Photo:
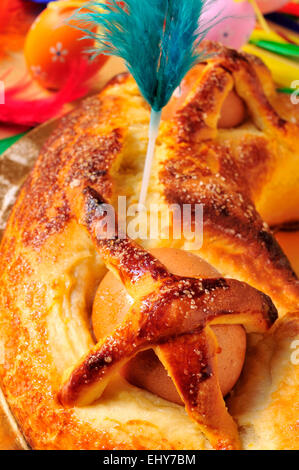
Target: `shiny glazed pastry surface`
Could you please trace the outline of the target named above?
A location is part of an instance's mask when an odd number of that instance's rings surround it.
[[[206,43],[208,51],[216,53],[198,73],[192,71],[191,89],[173,114],[165,118],[160,133],[147,203],[158,202],[166,210],[168,204],[204,203],[204,245],[197,253],[224,275],[225,279],[201,280],[208,291],[200,297],[202,291],[197,283],[197,315],[185,326],[179,318],[180,309],[171,303],[175,331],[165,332],[167,349],[160,342],[161,324],[145,323],[159,350],[159,358],[171,371],[171,375],[184,396],[186,409],[129,384],[121,376],[112,374],[98,399],[94,402],[96,379],[85,366],[91,350],[96,352],[95,359],[108,358],[94,341],[90,318],[95,293],[108,268],[121,279],[127,291],[139,302],[136,288],[153,303],[161,301],[169,288],[176,292],[181,282],[147,252],[150,248],[168,246],[188,250],[187,240],[150,240],[146,242],[103,245],[96,239],[94,227],[102,201],[116,204],[118,194],[127,195],[128,203],[137,202],[147,140],[149,109],[139,94],[133,79],[127,75],[116,78],[97,96],[88,99],[62,121],[45,146],[34,169],[23,187],[10,219],[1,245],[0,284],[0,335],[5,348],[5,362],[0,367],[1,383],[8,402],[29,444],[38,449],[82,448],[87,449],[199,449],[210,448],[283,449],[299,447],[294,403],[297,403],[298,367],[290,362],[291,345],[298,335],[298,280],[267,225],[279,225],[298,220],[298,153],[296,116],[280,104],[268,70],[256,59]],[[224,305],[236,315],[237,324],[247,323],[249,346],[242,375],[228,404],[229,414],[218,396],[220,414],[208,413],[209,422],[204,423],[195,411],[207,404],[196,401],[196,410],[190,408],[190,381],[182,382],[178,358],[200,343],[210,359],[214,355],[209,326],[202,329],[203,322],[211,321],[204,317],[201,301],[209,306],[210,312],[218,321]],[[223,104],[233,89],[246,111],[232,129],[219,126]],[[264,333],[275,319],[275,310],[266,294],[271,297],[281,317],[268,332]],[[77,384],[67,382],[83,366],[84,375],[76,374]],[[199,337],[194,338],[193,328],[200,318]],[[173,342],[173,337],[181,333],[184,341]],[[210,299],[216,294],[218,299],[214,308]],[[165,319],[169,321],[169,311],[161,310]],[[65,394],[61,393],[61,383],[66,384]],[[239,315],[246,310],[246,316],[241,322]],[[85,372],[89,381],[84,387]],[[192,334],[186,339],[191,324]]]
[[[116,326],[123,321],[132,304],[132,299],[127,293],[121,282],[109,271],[100,284],[94,299],[92,321],[93,330],[98,341],[111,333]],[[246,348],[246,334],[244,328],[240,325],[215,325],[210,328],[216,336],[218,345],[217,356],[217,372],[221,391],[224,396],[228,394],[238,380],[244,363]],[[178,404],[184,404],[166,370],[152,350],[148,350],[140,353],[125,366],[123,373],[124,377],[131,383],[154,393],[161,397]],[[163,263],[172,274],[196,278],[216,278],[221,275],[207,263],[191,253],[169,248],[151,249],[152,254]]]

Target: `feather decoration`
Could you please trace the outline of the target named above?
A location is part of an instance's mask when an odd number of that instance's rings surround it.
[[[150,105],[152,109],[148,149],[140,198],[140,203],[144,204],[150,176],[150,172],[161,115],[162,108],[166,105],[186,74],[195,63],[199,62],[202,57],[197,50],[198,45],[211,27],[211,25],[201,25],[200,20],[202,13],[213,0],[125,0],[121,2],[117,0],[110,0],[106,2],[94,1],[87,3],[84,8],[89,10],[83,13],[80,8],[74,16],[80,23],[80,29],[86,32],[87,36],[94,39],[97,47],[93,51],[95,55],[103,53],[120,57],[125,61],[128,69],[134,77],[141,92]],[[93,32],[96,25],[99,29]]]
[[[30,99],[25,100],[17,97],[29,88],[32,82],[31,79],[24,79],[15,85],[5,90],[5,100],[4,104],[0,105],[0,122],[19,124],[19,125],[34,126],[42,123],[56,116],[61,112],[63,105],[85,95],[89,88],[85,81],[90,77],[90,69],[86,60],[82,60],[79,64],[73,64],[70,74],[60,91],[44,98]],[[8,74],[7,73],[0,76],[0,80],[4,80]]]

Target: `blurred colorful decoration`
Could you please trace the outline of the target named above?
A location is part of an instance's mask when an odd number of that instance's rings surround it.
[[[298,19],[299,15],[299,3],[292,2],[288,2],[286,5],[281,8],[280,7],[280,12],[297,17]]]
[[[299,73],[298,53],[299,37],[296,33],[299,26],[297,19],[299,10],[298,2],[294,3],[287,0],[216,0],[207,7],[204,18],[206,22],[217,19],[217,24],[208,33],[206,38],[220,42],[229,47],[238,49],[242,47],[244,51],[256,55],[262,59],[270,69],[277,84],[285,90],[290,90],[292,82],[298,79]],[[283,8],[280,12],[271,13],[272,11]],[[289,14],[282,14],[286,9]],[[271,14],[264,17],[263,13]],[[291,10],[293,16],[289,16]]]
[[[207,34],[207,38],[213,40],[220,42],[226,46],[238,49],[246,44],[251,34],[255,27],[256,19],[262,26],[264,30],[271,31],[262,14],[269,13],[279,9],[287,4],[289,0],[215,0],[209,7],[205,14],[207,19],[213,20],[214,18],[218,18],[218,24]]]
[[[292,85],[298,79],[299,73],[299,65],[298,61],[299,51],[299,35],[295,33],[299,27],[296,14],[291,17],[287,14],[282,14],[286,10],[298,14],[298,2],[280,2],[272,0],[268,2],[258,2],[263,11],[268,11],[274,7],[278,8],[283,7],[281,11],[268,14],[263,21],[259,21],[259,24],[252,34],[249,43],[243,46],[243,50],[249,53],[256,55],[261,58],[271,71],[275,82],[281,87],[281,91],[288,93],[294,92]]]
[[[273,52],[279,55],[285,56],[291,58],[299,58],[299,47],[295,44],[286,44],[281,42],[259,39],[260,40],[255,40],[251,38],[250,43],[253,44],[270,52]]]
[[[295,18],[291,16],[282,14],[278,12],[274,12],[272,13],[271,13],[266,16],[267,20],[268,20],[279,26],[286,28],[291,31],[293,31],[299,34],[299,25]]]
[[[26,35],[25,57],[33,81],[28,76],[19,81],[20,72],[17,76],[15,85],[9,88],[6,85],[5,104],[0,106],[0,122],[7,122],[28,126],[36,125],[60,113],[64,104],[85,94],[89,91],[88,79],[98,71],[107,59],[103,54],[92,61],[86,50],[94,45],[92,39],[82,39],[84,33],[66,23],[75,10],[85,4],[88,9],[88,0],[54,0],[50,3],[46,0],[0,0],[0,60],[4,58],[3,64],[9,64],[11,52],[22,55]],[[218,23],[207,35],[209,39],[220,41],[224,44],[238,49],[243,45],[243,50],[257,55],[268,65],[277,84],[290,92],[292,81],[297,80],[299,75],[298,49],[299,43],[298,27],[299,1],[277,0],[212,0],[201,20],[208,25]],[[31,93],[31,84],[37,82],[43,87],[57,92],[41,91],[42,99],[37,85],[33,86],[37,95]],[[1,73],[0,80],[4,81],[14,73]],[[270,13],[265,19],[262,13]],[[4,72],[10,66],[5,65]],[[246,44],[250,35],[250,43]]]
[[[91,61],[91,55],[84,51],[93,46],[93,41],[89,39],[78,41],[84,36],[81,32],[67,24],[68,19],[74,12],[86,2],[82,0],[67,0],[51,2],[44,10],[28,0],[0,0],[0,24],[4,29],[3,40],[7,45],[9,37],[20,37],[24,40],[25,33],[30,28],[26,38],[25,51],[25,56],[31,75],[44,87],[56,91],[56,93],[39,90],[36,86],[33,94],[32,89],[33,80],[28,75],[18,80],[11,86],[6,85],[14,74],[10,69],[0,73],[0,80],[6,83],[5,90],[5,103],[0,106],[0,122],[23,126],[34,126],[62,113],[63,105],[87,94],[89,87],[88,81],[99,69],[108,58],[101,56],[97,60]],[[16,46],[18,50],[22,49],[23,41],[18,41]],[[25,28],[24,14],[30,12]],[[7,50],[9,54],[13,49],[12,42]],[[38,17],[34,16],[32,12],[40,13]]]
[[[49,0],[26,0],[28,1],[35,2],[33,3],[43,4],[47,5],[49,2]],[[53,0],[51,1],[55,1],[57,0]]]
[[[7,138],[3,139],[0,140],[0,155],[12,145],[25,135],[25,133],[19,133],[21,134],[14,135]]]
[[[298,80],[299,72],[299,66],[298,62],[294,60],[294,61],[271,52],[269,52],[260,47],[254,45],[248,44],[243,47],[244,51],[257,56],[261,58],[266,65],[268,66],[272,73],[274,81],[280,86],[288,88],[296,80]]]
[[[249,1],[223,0],[217,0],[210,4],[203,15],[203,19],[207,25],[208,24],[216,21],[216,23],[206,36],[206,38],[215,41],[220,42],[226,46],[238,49],[247,43],[256,23],[256,15],[253,7]]]
[[[299,45],[299,36],[297,36],[292,33],[284,31],[278,30],[271,29],[267,31],[258,26],[257,26],[255,30],[253,32],[251,36],[250,41],[262,40],[277,41],[284,44],[295,44]]]
[[[29,4],[29,3],[22,0],[0,0],[0,59],[7,55],[7,51],[13,52],[22,48],[24,43],[25,36],[33,20],[32,9]]]
[[[21,98],[22,94],[31,84],[31,79],[23,80],[13,86],[5,89],[5,104],[0,106],[0,123],[11,123],[28,126],[34,126],[46,121],[60,113],[64,104],[68,103],[85,95],[89,89],[86,83],[86,77],[87,73],[86,69],[88,66],[85,61],[80,61],[72,69],[65,84],[59,92],[48,94],[45,98],[29,99],[25,100]],[[0,76],[0,80],[6,78]]]
[[[256,0],[256,2],[262,13],[264,13],[264,14],[272,12],[278,10],[288,3],[289,0]]]
[[[71,20],[67,25],[67,21],[71,16],[75,10],[82,6],[84,2],[76,0],[74,1],[58,1],[49,3],[47,7],[37,18],[31,27],[26,39],[24,52],[27,65],[32,77],[38,81],[40,85],[48,89],[56,90],[61,88],[67,81],[73,66],[83,58],[88,64],[86,68],[87,78],[95,74],[103,65],[106,61],[107,57],[103,55],[99,55],[96,59],[91,60],[91,54],[86,51],[94,46],[94,39],[82,39],[85,34],[72,26],[76,25],[76,20]]]

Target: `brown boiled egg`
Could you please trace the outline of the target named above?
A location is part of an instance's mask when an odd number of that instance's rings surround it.
[[[121,283],[110,271],[103,279],[99,286],[94,300],[92,316],[92,324],[95,337],[99,340],[109,334],[124,318],[133,302]],[[213,325],[212,328],[217,338],[219,347],[218,362],[218,374],[221,391],[224,397],[232,389],[239,377],[243,367],[246,349],[246,334],[244,328],[240,325]],[[181,399],[172,381],[153,350],[147,350],[136,355],[123,369],[123,374],[128,381],[134,385],[147,390],[163,398],[175,403],[182,404]],[[184,277],[205,278],[213,278],[221,276],[214,268],[196,255],[181,250],[169,248],[160,248],[151,250],[152,254],[164,264],[171,273]]]
[[[228,95],[224,101],[221,111],[220,117],[218,121],[218,128],[227,129],[239,126],[244,122],[246,115],[246,111],[245,106],[241,98],[237,95],[235,91],[231,91]]]
[[[223,129],[233,128],[241,125],[244,121],[246,117],[246,106],[243,100],[239,96],[235,90],[231,90],[224,101],[221,110],[220,116],[217,125],[218,128]],[[183,80],[178,90],[176,91],[167,105],[163,110],[162,118],[165,120],[171,118],[181,106],[182,107],[189,93],[191,93],[195,82],[198,78],[200,73],[204,70],[205,66],[200,63],[193,68],[188,73]]]

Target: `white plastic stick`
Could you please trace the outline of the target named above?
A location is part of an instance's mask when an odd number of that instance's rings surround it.
[[[141,190],[139,200],[139,204],[144,205],[146,200],[150,178],[152,165],[155,151],[155,147],[156,141],[158,135],[161,118],[162,111],[157,112],[152,109],[151,112],[151,116],[149,130],[149,138],[147,152],[144,169]]]

